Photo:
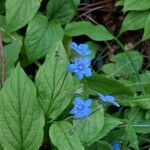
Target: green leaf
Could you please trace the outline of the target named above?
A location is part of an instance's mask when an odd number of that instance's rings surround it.
[[[126,141],[125,136],[125,128],[120,128],[118,129],[112,130],[107,134],[108,135],[104,138],[111,143],[121,142],[119,141],[123,142]]]
[[[95,94],[100,93],[104,94],[117,95],[132,95],[132,93],[127,87],[115,80],[111,79],[108,78],[103,75],[95,74],[95,72],[91,78],[87,78],[85,82],[85,83],[89,88],[90,90],[91,88],[91,93],[93,90]]]
[[[0,32],[2,37],[2,41],[6,42],[4,43],[9,43],[13,41],[16,37],[17,36],[18,36],[15,32],[11,33],[8,31],[7,32],[6,18],[5,16],[1,15],[0,16]]]
[[[134,108],[130,108],[126,110],[124,114],[126,119],[129,120],[130,123],[137,133],[140,133],[145,134],[150,133],[150,122],[149,118],[147,121],[146,118],[146,114],[145,112],[147,111],[143,110],[142,110],[138,107],[132,107]]]
[[[53,50],[57,45],[59,41],[62,41],[63,37],[63,31],[60,25],[56,22],[54,20],[50,22],[48,22],[47,18],[41,15],[37,15],[29,24],[26,35],[25,40],[26,53],[29,60],[30,61],[36,61],[37,59],[42,57],[49,53],[48,52]]]
[[[132,31],[144,28],[145,24],[150,13],[149,9],[148,11],[135,11],[129,12],[125,19],[124,19],[120,32],[122,33],[129,30],[134,30]]]
[[[104,141],[98,141],[92,145],[91,146],[86,148],[86,150],[112,150],[112,148],[110,144],[108,142]]]
[[[7,77],[14,68],[15,67],[14,64],[18,58],[19,53],[22,45],[22,37],[16,37],[11,44],[9,44],[4,47],[5,55],[5,78]],[[0,64],[0,77],[1,75],[1,68],[2,66],[0,62]]]
[[[129,80],[120,80],[121,84],[122,83],[129,88],[134,92],[140,91],[140,85],[143,87],[144,91],[145,94],[149,94],[150,92],[150,72],[148,71],[145,72],[139,75],[140,77],[140,83],[139,80],[137,77],[137,75],[133,75],[129,78],[127,79]]]
[[[71,100],[73,92],[72,90],[73,88],[73,82],[72,75],[67,73],[67,66],[69,62],[68,62],[66,54],[62,44],[59,44],[57,48],[50,53],[47,57],[46,60],[37,73],[35,84],[36,84],[38,92],[38,98],[41,105],[44,111],[46,116],[48,119],[52,118],[54,119],[67,107]]]
[[[9,31],[14,31],[22,27],[28,23],[34,16],[37,12],[37,11],[40,6],[40,4],[41,0],[12,0],[14,1],[10,0],[6,0],[6,15],[7,27]]]
[[[85,35],[92,39],[96,41],[105,41],[113,39],[113,36],[112,35],[104,26],[100,25],[94,25],[89,22],[85,21],[80,21],[78,22],[73,22],[66,25],[65,30],[65,35],[70,36],[76,36]]]
[[[74,126],[79,123],[78,127],[77,127],[75,132],[77,132],[77,133],[80,138],[80,139],[84,145],[88,146],[95,142],[98,135],[100,134],[104,124],[104,111],[105,110],[101,109],[100,110],[96,112],[87,118],[83,119],[85,120],[77,121],[79,120],[75,121],[74,122]],[[91,136],[88,136],[89,135]]]
[[[123,11],[124,9],[124,11],[135,10],[145,10],[150,8],[150,1],[148,0],[141,0],[143,1],[139,0],[125,0],[124,5]]]
[[[72,134],[70,134],[70,129],[71,131],[74,127],[69,123],[65,121],[60,121],[62,122],[56,122],[50,127],[50,131],[49,132],[50,138],[53,144],[60,150],[84,150],[84,148],[80,141],[80,140],[76,134],[76,132],[75,132]]]
[[[17,66],[11,75],[5,83],[5,84],[0,93],[0,104],[1,102],[0,109],[0,141],[4,149],[19,150],[38,150],[42,142],[43,138],[44,116],[38,104],[36,97],[36,89],[34,85],[21,68],[19,64]]]
[[[140,96],[128,98],[121,100],[119,100],[119,103],[124,106],[130,106],[131,107],[138,106],[144,109],[150,109],[150,95],[142,95],[144,96]]]
[[[129,147],[131,147],[135,149],[135,150],[139,150],[138,141],[138,139],[136,133],[134,129],[131,125],[129,125],[125,128],[126,134],[125,135],[129,142]]]
[[[136,74],[135,70],[136,68],[137,72],[139,71],[142,66],[143,62],[143,58],[142,55],[138,54],[140,53],[136,51],[125,51],[127,52],[123,52],[116,55],[113,55],[110,60],[111,60],[112,63],[111,63],[104,65],[102,70],[103,70],[106,75],[107,73],[107,76],[112,78],[114,77],[118,77],[122,76],[123,77],[127,77],[131,74]]]
[[[145,40],[150,39],[150,30],[149,25],[150,27],[150,13],[145,24],[144,31],[143,40]],[[149,2],[150,2],[150,1],[149,0]]]
[[[104,124],[103,128],[97,137],[97,140],[101,139],[106,136],[109,132],[120,124],[122,124],[122,122],[117,118],[113,117],[109,115],[106,115],[104,119]]]
[[[61,24],[65,24],[69,22],[71,21],[69,20],[72,20],[75,15],[76,11],[75,9],[77,8],[74,6],[74,2],[71,0],[50,0],[47,5],[47,15],[49,19],[51,19],[55,18],[60,20]]]

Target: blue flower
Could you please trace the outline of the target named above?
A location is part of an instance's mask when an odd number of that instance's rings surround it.
[[[74,118],[79,119],[85,118],[89,116],[92,112],[92,110],[93,109],[89,108],[92,104],[92,100],[90,99],[88,99],[84,101],[80,98],[78,97],[76,98],[75,98],[73,102],[74,106],[72,110],[71,109],[70,114],[74,116]]]
[[[76,77],[80,80],[85,76],[88,77],[92,76],[92,72],[90,67],[91,61],[91,59],[89,58],[77,58],[75,59],[73,64],[68,65],[68,69],[67,67],[68,72],[73,73],[75,73]]]
[[[98,98],[102,101],[106,103],[110,103],[116,106],[116,107],[120,107],[120,105],[118,104],[113,96],[107,95],[105,96],[101,94],[98,94]]]
[[[117,143],[110,144],[112,145],[112,150],[121,150],[120,147],[121,146]]]
[[[77,52],[79,54],[83,56],[87,56],[87,55],[91,54],[91,50],[89,49],[87,44],[79,44],[79,45],[74,42],[73,41],[70,45],[70,48]]]

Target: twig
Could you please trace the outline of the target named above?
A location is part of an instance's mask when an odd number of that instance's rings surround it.
[[[98,10],[105,7],[101,6],[98,6],[98,7],[93,8],[82,14],[77,18],[79,18],[94,11]],[[106,6],[105,8],[107,8]]]
[[[1,70],[1,86],[3,86],[5,78],[5,57],[4,48],[3,47],[1,33],[0,36],[0,48],[1,62],[1,67],[2,65]]]
[[[96,3],[90,4],[80,4],[80,6],[85,6],[78,9],[81,10],[79,11],[84,10],[90,8],[88,7],[93,7],[98,5],[102,5],[103,4],[104,6],[105,3],[114,2],[112,0],[108,0],[106,1],[101,1]]]

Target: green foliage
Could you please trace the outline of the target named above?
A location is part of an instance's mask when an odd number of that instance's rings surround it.
[[[84,21],[81,21],[77,22],[73,22],[66,25],[65,30],[65,35],[70,36],[74,36],[85,35],[96,41],[104,41],[113,39],[113,37],[110,32],[108,32],[106,28],[104,26],[100,25],[92,25],[91,23]]]
[[[71,20],[72,20],[76,13],[76,5],[78,5],[79,3],[78,1],[77,4],[74,3],[75,0],[52,0],[48,2],[47,7],[47,15],[49,19],[55,18],[60,20],[61,24],[65,24],[69,22]]]
[[[88,146],[95,142],[98,135],[101,134],[101,131],[103,127],[104,123],[104,110],[102,109],[98,111],[93,114],[88,118],[80,122],[77,120],[78,121],[74,121],[74,126],[79,123],[79,127],[76,130],[77,133],[80,139],[84,145]],[[90,136],[87,137],[87,132]]]
[[[125,137],[126,135],[126,137],[129,141],[129,147],[131,148],[135,148],[133,149],[139,150],[138,141],[138,139],[136,133],[134,129],[131,125],[128,125],[125,129],[126,133]]]
[[[90,149],[95,150],[112,150],[112,148],[110,144],[105,141],[99,141],[95,143],[89,147],[86,148],[86,150],[92,150]]]
[[[6,82],[5,85],[0,92],[0,104],[1,102],[0,109],[0,140],[2,145],[5,149],[20,150],[20,149],[25,150],[25,149],[32,150],[37,150],[40,146],[42,142],[43,138],[43,133],[44,121],[44,117],[42,112],[38,104],[38,102],[36,98],[36,89],[33,83],[32,82],[26,75],[19,65],[18,64],[16,68],[13,72],[10,77]]]
[[[58,42],[62,40],[63,36],[63,31],[61,27],[57,22],[53,20],[50,23],[48,20],[45,16],[39,15],[37,15],[29,24],[26,35],[25,39],[26,53],[29,60],[30,61],[35,61],[39,58],[43,57],[44,56],[49,53],[51,49],[52,51],[58,44]],[[34,56],[33,54],[34,52]]]
[[[128,30],[131,30],[132,31],[144,28],[147,21],[148,17],[150,13],[150,11],[148,10],[146,11],[133,11],[129,12],[123,22],[120,32],[122,33]]]
[[[145,94],[149,94],[150,92],[150,73],[149,71],[145,71],[147,72],[140,74],[140,82],[139,84],[139,80],[136,75],[132,74],[128,79],[129,80],[121,80],[119,81],[125,85],[134,92],[140,91],[140,85],[143,87]]]
[[[95,74],[91,77],[93,78],[88,78],[85,83],[87,86],[91,91],[93,93],[92,91],[97,94],[98,93],[108,94],[115,95],[119,94],[122,95],[132,95],[132,91],[128,88],[119,82],[115,80],[105,77],[104,75]]]
[[[125,0],[124,5],[124,11],[135,10],[146,10],[150,8],[150,1],[148,0],[141,0],[143,1],[135,0]]]
[[[5,53],[5,62],[6,60],[5,67],[5,74],[7,77],[14,68],[15,67],[14,64],[18,58],[19,53],[22,45],[22,39],[21,37],[17,37],[12,41],[13,42],[9,44],[4,47]],[[1,77],[1,72],[2,64],[0,64],[0,75]],[[10,56],[10,52],[12,53]]]
[[[103,66],[103,69],[102,69],[107,76],[111,78],[116,77],[127,77],[132,74],[136,74],[135,70],[136,68],[136,71],[139,71],[142,66],[143,63],[143,59],[142,55],[141,55],[136,51],[129,51],[121,53],[120,53],[116,55],[112,56],[110,60],[112,63],[107,64]]]
[[[136,0],[125,0],[123,4],[123,10],[126,11],[124,12],[129,11],[126,17],[123,22],[120,32],[121,33],[125,32],[129,30],[133,31],[136,30],[143,29],[144,27],[144,31],[143,38],[141,39],[145,40],[150,39],[149,24],[150,26],[149,19],[150,21],[149,17],[150,13],[149,7],[150,9],[150,1],[148,0],[142,0],[144,1]]]
[[[144,110],[140,109],[140,107],[132,107],[134,108],[130,108],[126,110],[124,114],[126,119],[128,120],[129,124],[131,124],[134,128],[137,133],[141,133],[143,134],[150,133],[150,122],[149,118],[146,118],[145,114],[146,114]]]
[[[35,83],[37,88],[38,93],[38,97],[41,107],[42,105],[43,111],[44,111],[47,118],[50,119],[50,118],[55,119],[67,106],[70,102],[72,97],[73,91],[73,83],[72,76],[69,74],[67,74],[66,70],[68,62],[66,56],[65,51],[61,43],[59,43],[56,49],[53,49],[53,50],[47,57],[43,65],[40,67],[38,72],[37,73],[36,79]]]
[[[120,102],[122,105],[134,107],[132,106],[138,106],[144,109],[150,109],[150,95],[143,95],[145,96],[140,96],[127,98],[123,100],[120,100]]]
[[[150,28],[149,30],[150,22],[150,13],[147,19],[144,27],[144,31],[143,40],[145,40],[150,39]]]
[[[63,122],[59,122],[52,124],[51,128],[50,126],[49,134],[53,144],[60,150],[75,150],[79,149],[80,150],[84,150],[84,148],[80,141],[78,136],[77,136],[75,131],[73,134],[70,134],[70,132],[74,127],[69,123],[65,121],[61,121]]]
[[[119,40],[104,25],[94,24],[89,21],[81,21],[78,15],[78,7],[84,7],[88,10],[92,5],[79,5],[81,0],[1,0],[0,3],[0,150],[36,150],[44,148],[48,145],[48,149],[57,150],[112,150],[112,143],[118,143],[123,150],[140,149],[149,142],[150,124],[150,71],[143,71],[145,61],[144,57],[137,51],[126,50]],[[120,35],[129,30],[133,31],[143,29],[144,31],[142,40],[146,40],[150,39],[150,4],[149,0],[118,0],[116,5],[122,6],[126,16],[122,24]],[[69,67],[78,56],[84,63],[76,63],[75,67],[75,71],[69,71]],[[98,98],[98,94],[104,94],[111,99],[105,102]],[[79,72],[86,75],[83,80],[77,80],[75,74]],[[74,113],[80,112],[84,117],[78,118],[70,113],[74,105]],[[121,107],[117,107],[110,102],[112,99],[109,95],[115,96],[117,104]],[[70,48],[70,42],[75,42],[81,47]],[[116,51],[111,51],[112,45],[121,47]],[[85,57],[90,58],[89,62],[83,61]],[[109,47],[109,52],[104,48],[105,44]],[[88,117],[85,113],[92,110]],[[82,49],[87,55],[85,56],[83,52],[78,53]],[[86,100],[80,102],[80,97]],[[78,97],[78,101],[72,100]],[[86,52],[90,50],[89,56]]]
[[[97,137],[97,139],[101,139],[105,137],[110,131],[119,125],[123,123],[118,119],[114,117],[107,115],[106,115],[104,119],[104,124],[103,128]]]
[[[6,0],[6,15],[7,29],[10,31],[14,31],[18,29],[19,29],[27,24],[34,16],[37,12],[37,11],[40,6],[40,4],[41,0],[12,0],[14,1],[10,0]]]

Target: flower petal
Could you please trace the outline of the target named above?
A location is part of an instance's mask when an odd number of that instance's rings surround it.
[[[78,53],[84,56],[87,55],[88,55],[92,52],[88,49],[88,45],[86,44],[80,44],[78,48]]]
[[[120,107],[120,104],[115,101],[111,103],[117,107]]]
[[[71,111],[70,110],[69,114],[74,115],[78,112],[78,109],[75,107],[73,107]]]
[[[88,50],[88,45],[86,44],[79,44],[79,49]]]
[[[74,115],[74,116],[76,119],[80,119],[84,118],[83,112],[81,111],[79,111],[79,112]]]
[[[83,74],[82,71],[78,71],[76,72],[75,73],[76,77],[80,80],[83,78]]]
[[[98,94],[99,97],[98,98],[104,102],[107,102],[106,96],[102,95],[103,94]]]
[[[84,118],[89,116],[92,112],[92,109],[91,109],[87,107],[83,109],[85,110],[82,111],[82,114]]]
[[[118,143],[114,143],[110,145],[112,145],[112,150],[120,150],[120,145]]]
[[[75,57],[74,62],[76,65],[80,64],[84,63],[83,62],[82,58],[76,58]]]
[[[74,105],[78,107],[79,106],[83,105],[83,101],[80,97],[76,97],[73,102]]]
[[[76,67],[74,64],[69,64],[71,65],[68,65],[67,71],[71,73],[75,72],[77,68]]]
[[[92,104],[92,99],[86,99],[88,100],[84,101],[84,106],[86,107],[90,107]]]
[[[78,51],[78,44],[74,42],[73,41],[70,45],[70,48],[76,51],[77,49]]]
[[[83,59],[84,67],[87,68],[91,65],[91,58],[87,57]]]
[[[107,95],[105,96],[107,100],[107,102],[111,102],[110,103],[115,101],[115,98],[113,96]]]
[[[87,78],[88,77],[92,76],[92,73],[91,68],[88,68],[84,69],[84,74]]]

